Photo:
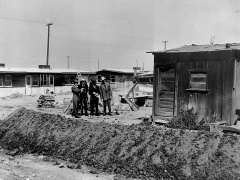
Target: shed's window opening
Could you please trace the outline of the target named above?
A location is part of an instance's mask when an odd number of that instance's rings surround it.
[[[191,72],[190,75],[190,85],[189,89],[194,90],[206,90],[207,88],[207,73],[203,73]]]

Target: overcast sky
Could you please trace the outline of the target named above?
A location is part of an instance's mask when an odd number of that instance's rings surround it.
[[[162,41],[167,40],[167,49],[193,44],[209,44],[211,36],[215,36],[215,44],[240,42],[240,0],[121,0],[0,0],[0,63],[4,63],[9,67],[36,67],[40,64],[46,64],[47,44],[47,22],[54,22],[50,29],[50,49],[49,64],[54,68],[67,68],[67,56],[70,56],[70,68],[85,70],[96,70],[98,67],[98,59],[100,63],[100,69],[107,68],[125,68],[130,69],[135,65],[142,66],[144,61],[145,69],[153,69],[153,55],[145,53],[149,51],[163,50],[164,48]]]

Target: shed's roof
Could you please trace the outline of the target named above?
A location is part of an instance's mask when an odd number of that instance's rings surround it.
[[[165,51],[154,51],[148,53],[154,53],[152,54],[159,53],[167,53],[184,52],[195,52],[212,51],[227,50],[231,50],[240,49],[240,43],[229,43],[225,44],[214,44],[198,45],[194,44],[190,45],[186,45],[181,47],[176,48],[167,50]]]
[[[3,67],[5,68],[0,68],[0,72],[22,73],[55,73],[72,74],[76,74],[78,72],[82,74],[95,74],[95,72],[91,72],[82,70],[72,69],[47,69],[31,68],[21,68],[7,67]]]

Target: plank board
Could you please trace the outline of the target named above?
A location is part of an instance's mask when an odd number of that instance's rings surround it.
[[[158,114],[158,118],[163,120],[172,119],[173,115],[174,107],[174,100],[175,92],[174,94],[175,84],[175,69],[171,69],[166,72],[161,72],[160,79],[160,86],[162,86],[163,87],[159,89],[159,99],[158,97],[159,104],[158,109],[159,107]]]

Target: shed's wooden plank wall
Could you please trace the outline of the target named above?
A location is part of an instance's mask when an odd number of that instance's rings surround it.
[[[236,64],[235,80],[236,78],[235,83],[235,85],[233,99],[235,100],[234,103],[234,110],[236,109],[240,109],[240,62],[236,60],[235,62]],[[233,118],[234,116],[232,123],[233,125],[234,121],[235,119],[236,121],[237,117],[233,111]]]
[[[178,66],[176,74],[178,80],[175,84],[177,92],[175,92],[175,102],[176,106],[174,114],[176,115],[178,113],[182,110],[186,110],[193,107],[198,114],[198,119],[200,120],[205,117],[206,118],[211,118],[213,115],[223,120],[226,120],[228,124],[232,124],[235,120],[234,111],[237,106],[240,110],[240,83],[237,81],[240,81],[240,69],[236,75],[237,82],[236,85],[235,96],[233,92],[234,80],[234,51],[215,51],[213,52],[209,52],[177,53],[165,53],[155,55],[155,61],[154,65],[155,69],[156,69],[165,64],[174,63]],[[202,92],[195,93],[186,91],[189,87],[189,80],[190,76],[189,69],[203,70],[207,70],[207,87],[209,91],[208,93],[200,93]],[[159,104],[155,101],[155,113],[159,113],[157,111]],[[232,100],[236,95],[236,103]],[[155,85],[154,91],[159,91]],[[240,68],[239,63],[236,69]],[[155,81],[160,78],[155,77]]]
[[[223,120],[227,120],[229,124],[231,123],[232,109],[232,99],[233,77],[233,60],[224,60],[222,61],[212,61],[206,62],[208,61],[198,62],[181,62],[179,70],[179,86],[178,107],[178,113],[181,109],[185,110],[193,107],[198,114],[198,119],[200,120],[205,117],[211,118],[213,115]],[[208,93],[203,93],[199,92],[197,93],[187,92],[186,90],[189,86],[189,72],[187,72],[186,68],[193,69],[206,69],[208,66],[207,77],[207,87],[209,91]]]

